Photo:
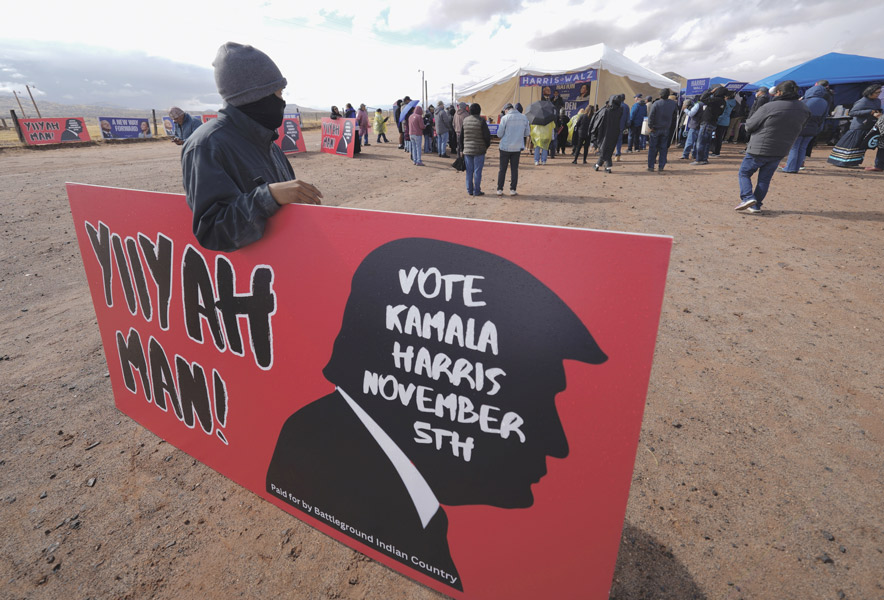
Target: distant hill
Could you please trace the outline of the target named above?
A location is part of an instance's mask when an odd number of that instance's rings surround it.
[[[680,83],[681,88],[686,88],[687,79],[679,74],[674,72],[666,72],[662,75]]]
[[[37,97],[36,101],[42,117],[50,118],[59,117],[73,117],[96,118],[100,116],[131,117],[151,118],[151,109],[133,109],[107,104],[90,105],[76,104],[63,104],[41,100]],[[37,113],[29,97],[18,95],[21,102],[21,109],[13,94],[0,94],[0,117],[10,121],[10,110],[14,110],[19,118],[37,118]],[[293,112],[300,111],[303,118],[313,120],[328,115],[328,111],[296,106],[288,106],[286,112]],[[156,108],[157,119],[167,114],[168,107]],[[191,115],[210,114],[217,111],[189,111]]]
[[[129,109],[111,105],[99,105],[63,104],[36,99],[41,117],[91,117],[96,118],[100,116],[143,117],[151,117],[151,111],[147,109]],[[37,118],[37,113],[28,95],[18,97],[21,102],[21,108],[13,95],[7,94],[0,94],[0,116],[8,120],[10,116],[10,110],[14,110],[19,118]],[[158,110],[156,115],[160,117],[162,111]]]

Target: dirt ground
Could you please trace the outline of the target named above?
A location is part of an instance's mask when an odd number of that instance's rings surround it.
[[[450,168],[451,159],[426,158],[427,167],[416,168],[394,144],[371,145],[357,161],[319,154],[318,131],[307,131],[308,153],[291,158],[297,175],[324,191],[326,204],[414,213],[672,235],[675,241],[638,454],[611,599],[884,599],[884,381],[882,377],[884,217],[882,175],[827,167],[822,148],[799,175],[775,174],[763,216],[736,213],[739,146],[730,145],[706,167],[690,167],[675,154],[666,174],[647,173],[644,154],[626,154],[610,175],[558,158],[539,168],[523,154],[518,197],[494,196],[497,150],[488,155],[484,198],[466,196],[462,175]],[[179,148],[166,141],[133,144],[0,152],[0,395],[0,598],[264,598],[425,599],[443,597],[315,531],[169,445],[116,410],[64,187],[66,181],[180,193]]]

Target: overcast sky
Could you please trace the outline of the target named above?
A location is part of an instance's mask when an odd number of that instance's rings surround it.
[[[254,45],[272,57],[290,82],[284,96],[289,103],[323,109],[346,102],[386,107],[405,94],[420,98],[421,70],[425,71],[431,98],[450,98],[450,84],[463,88],[543,51],[575,49],[603,42],[656,72],[674,71],[688,78],[719,76],[751,82],[830,51],[884,57],[884,4],[834,0],[710,2],[706,0],[683,0],[677,4],[642,1],[437,0],[429,3],[394,0],[327,1],[324,9],[302,2],[267,0],[219,0],[211,4],[161,0],[144,5],[96,0],[85,3],[29,3],[29,16],[6,28],[0,43],[0,92],[22,91],[30,83],[36,97],[62,103],[107,104],[133,108],[165,108],[175,104],[194,111],[220,107],[211,66],[217,48],[227,40]]]

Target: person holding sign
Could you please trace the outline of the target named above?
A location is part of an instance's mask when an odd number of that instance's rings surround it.
[[[266,475],[266,490],[273,496],[416,571],[463,592],[469,584],[461,581],[448,540],[448,519],[443,507],[482,504],[508,510],[534,506],[534,487],[547,475],[549,458],[566,459],[570,448],[554,401],[567,387],[563,359],[599,366],[608,359],[583,322],[560,297],[525,269],[493,253],[445,241],[423,238],[405,238],[386,243],[369,253],[354,273],[340,329],[323,374],[336,388],[329,394],[302,407],[283,423]]]
[[[218,91],[225,103],[218,117],[198,128],[185,142],[182,154],[183,181],[188,205],[193,212],[193,232],[200,244],[207,249],[229,252],[261,239],[268,219],[286,203],[321,204],[322,193],[311,184],[295,180],[294,171],[281,149],[274,143],[283,120],[286,103],[281,96],[287,82],[275,64],[266,54],[251,46],[228,42],[220,47],[213,63]]]

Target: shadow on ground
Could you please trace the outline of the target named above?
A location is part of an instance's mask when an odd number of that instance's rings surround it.
[[[627,523],[624,527],[609,600],[707,600],[707,597],[694,581],[691,575],[666,546],[647,533]]]

